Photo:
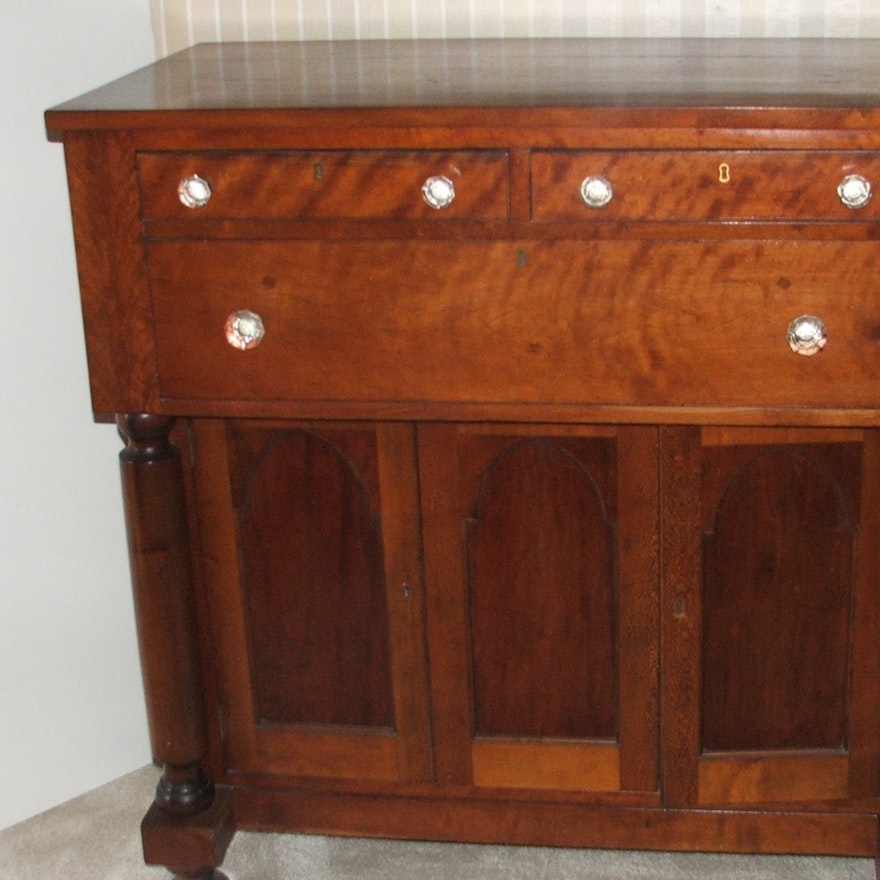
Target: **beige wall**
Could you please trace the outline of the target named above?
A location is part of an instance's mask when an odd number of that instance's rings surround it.
[[[0,829],[19,821],[150,762],[150,753],[135,634],[118,465],[120,442],[114,425],[93,423],[62,145],[48,142],[41,121],[45,109],[149,62],[155,53],[146,3],[111,0],[43,0],[37,3],[5,3],[0,34],[0,79],[4,84],[0,168],[2,306],[6,321],[0,353],[3,411],[0,432],[0,742]],[[0,845],[0,878],[12,876]],[[31,875],[41,874],[36,855]]]
[[[880,2],[876,0],[150,0],[157,53],[163,55],[197,42],[225,40],[424,38],[451,36],[633,36],[707,37],[880,36]]]

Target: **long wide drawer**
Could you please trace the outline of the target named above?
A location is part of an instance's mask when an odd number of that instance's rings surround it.
[[[698,406],[880,407],[880,249],[870,242],[729,242],[436,241],[155,242],[148,245],[161,395],[166,398],[246,400],[377,401]],[[227,317],[243,309],[260,315],[266,334],[258,346],[243,351],[226,342]],[[828,343],[811,358],[793,352],[786,335],[804,314],[822,319]]]

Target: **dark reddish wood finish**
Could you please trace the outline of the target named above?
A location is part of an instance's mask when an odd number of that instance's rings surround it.
[[[209,808],[191,816],[174,815],[162,810],[158,804],[153,804],[142,821],[141,828],[144,857],[148,864],[168,866],[177,877],[195,880],[226,880],[225,875],[215,869],[221,863],[235,830],[231,792],[222,788]]]
[[[199,218],[291,218],[402,219],[432,221],[463,219],[505,219],[508,211],[506,155],[500,151],[437,152],[425,151],[323,151],[284,153],[239,153],[141,154],[138,161],[144,218],[192,218],[192,210],[183,206],[176,193],[179,182],[190,174],[198,174],[210,182],[214,198],[198,211]],[[413,199],[428,176],[445,175],[455,186],[456,200],[443,211],[431,207],[421,198]]]
[[[611,442],[599,440],[576,443],[545,438],[502,439],[492,460],[465,494],[466,555],[474,697],[474,729],[477,736],[614,739],[617,731],[616,642],[616,610],[614,524],[616,518],[615,451]],[[600,483],[610,485],[611,492],[600,489]]]
[[[664,494],[670,505],[664,519],[668,566],[664,579],[693,585],[671,597],[667,667],[668,706],[688,720],[678,727],[670,785],[690,781],[681,794],[684,802],[746,804],[826,800],[843,802],[877,795],[873,780],[878,758],[877,736],[863,723],[873,711],[871,672],[878,659],[878,644],[870,638],[871,616],[857,612],[878,602],[876,578],[869,575],[877,515],[865,500],[864,475],[873,468],[877,441],[874,431],[706,427],[688,439],[686,450],[676,451],[683,429],[667,429],[666,467],[670,481],[680,472],[687,481],[670,483]]]
[[[848,174],[860,174],[872,180],[880,176],[880,158],[874,152],[820,153],[791,150],[783,152],[754,152],[737,150],[647,151],[636,150],[624,152],[536,151],[531,164],[533,219],[544,221],[605,222],[609,219],[633,221],[683,221],[714,222],[754,220],[776,221],[782,218],[809,220],[859,221],[880,216],[880,202],[872,201],[858,212],[843,205],[837,195],[837,184]],[[613,182],[615,196],[604,211],[587,207],[580,196],[580,184],[589,175],[601,175]]]
[[[157,802],[165,811],[186,814],[196,813],[210,805],[214,796],[213,787],[200,766],[206,750],[205,723],[190,561],[180,450],[169,441],[172,420],[155,416],[122,415],[116,420],[126,444],[120,458],[135,606],[154,760],[165,767],[157,794]]]
[[[702,705],[702,749],[707,752],[794,749],[844,750],[847,738],[848,652],[853,606],[854,542],[859,520],[860,446],[840,443],[834,446],[716,447],[705,450],[703,463],[704,507],[703,541],[704,581]]]
[[[315,775],[329,779],[408,783],[430,780],[432,771],[423,628],[418,520],[415,511],[415,452],[412,428],[407,424],[199,422],[194,425],[193,442],[199,464],[195,477],[203,540],[207,614],[213,631],[225,730],[224,761],[233,770],[291,777]]]
[[[97,132],[88,134],[70,133],[65,146],[87,350],[93,409],[98,414],[153,412],[158,410],[152,317],[138,216],[133,140],[124,132]]]
[[[250,626],[248,636],[255,662],[253,672],[256,717],[261,724],[359,725],[389,729],[393,723],[391,675],[380,519],[376,443],[374,434],[368,430],[321,436],[302,430],[272,432],[235,424],[230,441],[234,482],[232,487],[242,551],[243,590]]]
[[[485,787],[581,788],[594,791],[656,790],[656,582],[656,505],[629,507],[629,490],[642,473],[646,483],[656,482],[655,428],[533,428],[531,432],[490,425],[422,426],[419,436],[426,576],[429,593],[429,625],[450,627],[433,638],[432,676],[435,705],[445,707],[435,716],[438,774]]]
[[[550,404],[682,407],[783,407],[791,409],[880,406],[880,338],[873,300],[880,254],[875,243],[826,241],[711,242],[573,241],[562,231],[558,241],[491,240],[484,229],[472,241],[444,241],[163,241],[148,244],[160,394],[168,402],[209,400],[232,416],[243,401],[402,403],[414,401],[439,407],[475,403],[498,406],[510,401],[534,407]],[[819,358],[793,357],[784,337],[790,322],[804,312],[822,316],[835,340]],[[268,330],[265,342],[242,357],[219,333],[229,313],[245,306],[261,314]],[[298,369],[283,369],[293,359]]]
[[[553,845],[875,855],[880,807],[880,381],[880,99],[880,44],[870,41],[549,41],[199,46],[47,113],[50,134],[65,142],[94,411],[122,415],[123,471],[138,622],[154,751],[166,770],[142,831],[147,860],[195,880],[212,880],[234,827]],[[785,340],[789,321],[810,312],[827,322],[828,346],[810,359],[793,354]],[[260,312],[267,338],[246,353],[226,345],[222,326],[232,310]],[[181,176],[200,173],[214,190],[208,206],[193,211],[176,200]],[[876,195],[860,210],[841,205],[836,188],[846,174],[868,177]],[[438,173],[454,180],[456,201],[437,211],[421,199],[423,178]],[[588,174],[607,176],[615,193],[606,209],[587,208],[578,191]]]
[[[153,756],[163,768],[152,809],[143,822],[144,855],[147,863],[170,865],[181,876],[210,880],[221,861],[234,829],[231,798],[224,791],[219,797],[203,766],[206,750],[206,723],[189,546],[189,538],[180,450],[170,442],[171,419],[148,415],[127,415],[116,418],[126,445],[120,457],[136,615]]]

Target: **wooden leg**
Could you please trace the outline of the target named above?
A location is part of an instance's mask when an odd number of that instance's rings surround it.
[[[203,767],[206,739],[197,631],[191,575],[190,545],[180,452],[170,439],[171,419],[144,414],[117,416],[117,424],[126,445],[120,456],[136,618],[153,757],[163,768],[154,804],[141,826],[146,863],[168,866],[181,877],[211,880],[234,830],[230,800],[217,794]]]
[[[171,869],[175,876],[179,880],[229,880],[222,872],[211,869],[207,869],[204,871],[179,871]]]
[[[875,852],[875,876],[876,880],[880,880],[880,815],[876,816],[877,828],[877,834]]]

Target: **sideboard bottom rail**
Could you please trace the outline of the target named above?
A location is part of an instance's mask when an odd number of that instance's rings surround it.
[[[774,810],[685,809],[581,804],[444,797],[420,797],[242,787],[232,791],[237,827],[247,831],[308,833],[385,838],[556,847],[836,856],[874,858],[877,851],[878,817],[873,813],[822,813],[782,809]]]

